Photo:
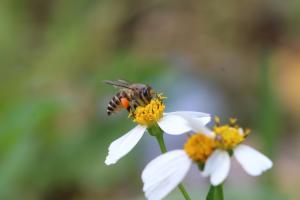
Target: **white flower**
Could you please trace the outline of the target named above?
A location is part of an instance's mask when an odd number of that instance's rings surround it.
[[[230,167],[230,158],[229,151],[233,152],[233,155],[241,165],[244,170],[250,175],[255,176],[261,175],[265,171],[271,168],[273,164],[271,160],[267,157],[261,153],[251,147],[247,145],[241,144],[245,139],[250,132],[249,130],[244,131],[243,129],[236,125],[236,119],[231,119],[229,125],[218,125],[214,127],[213,131],[208,129],[204,127],[192,118],[185,116],[185,118],[190,126],[194,128],[192,129],[197,132],[203,132],[207,135],[214,138],[217,148],[207,160],[205,166],[203,173],[204,176],[210,176],[210,181],[212,185],[216,186],[222,183],[227,177],[229,173]],[[216,121],[219,121],[218,117]]]
[[[218,185],[224,181],[228,175],[230,167],[230,156],[227,150],[221,148],[231,148],[235,141],[236,142],[235,147],[231,149],[235,157],[249,175],[257,176],[272,167],[272,161],[261,153],[246,145],[240,144],[244,139],[245,133],[241,128],[236,126],[234,127],[226,125],[224,126],[216,127],[213,131],[207,128],[198,120],[189,116],[184,113],[179,113],[188,121],[187,125],[198,134],[195,134],[189,138],[185,145],[183,150],[174,150],[161,155],[150,162],[143,171],[142,176],[142,180],[144,184],[143,190],[148,200],[158,200],[162,199],[176,187],[185,177],[193,162],[199,165],[205,164],[203,175],[206,176],[210,176],[210,181],[212,185]],[[224,139],[224,141],[220,143],[219,139]]]
[[[233,149],[233,155],[241,165],[244,170],[250,175],[255,176],[259,176],[265,171],[271,168],[273,164],[271,160],[267,157],[261,153],[249,146],[248,145],[240,144]],[[205,166],[203,173],[204,176],[210,176],[210,180],[211,184],[215,186],[221,184],[227,177],[229,172],[230,166],[230,157],[229,152],[225,150],[217,149],[208,159]]]
[[[162,199],[176,187],[180,184],[186,175],[190,168],[193,162],[199,163],[203,164],[208,157],[213,152],[214,148],[214,141],[209,132],[209,135],[199,134],[195,134],[189,138],[185,145],[183,150],[174,150],[166,153],[159,156],[153,160],[147,165],[143,171],[142,176],[142,180],[144,184],[143,189],[148,200],[158,200]],[[200,126],[197,128],[205,129]]]
[[[186,115],[190,117],[195,119],[198,123],[205,124],[209,123],[211,118],[209,114],[198,112],[181,111],[179,112],[162,113],[163,115],[157,122],[158,126],[166,133],[172,135],[179,135],[191,131],[191,127],[187,125],[186,120],[181,115]],[[142,137],[145,132],[147,128],[147,124],[143,125],[139,124],[134,128],[124,135],[111,143],[109,147],[109,151],[104,164],[109,165],[114,164],[121,158],[131,151]]]
[[[150,162],[143,171],[142,176],[142,180],[144,184],[143,189],[145,193],[146,198],[150,200],[159,200],[164,198],[168,194],[175,188],[179,185],[179,183],[183,180],[190,168],[193,162],[184,150],[175,150],[168,152],[159,156]]]

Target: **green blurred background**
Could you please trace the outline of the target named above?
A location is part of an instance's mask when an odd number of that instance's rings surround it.
[[[145,164],[158,154],[157,147],[150,137],[145,137],[131,153],[113,166],[105,166],[104,162],[109,144],[134,126],[123,112],[111,117],[106,117],[106,105],[117,90],[101,82],[105,79],[123,78],[136,82],[149,83],[167,96],[167,110],[192,110],[203,111],[223,117],[238,116],[240,125],[252,128],[253,132],[248,142],[271,157],[274,162],[274,168],[259,178],[248,177],[238,166],[232,168],[230,177],[225,186],[225,198],[230,199],[299,199],[300,175],[299,123],[300,111],[300,1],[264,1],[258,0],[202,1],[192,0],[182,1],[94,0],[51,0],[47,1],[31,0],[1,0],[0,5],[0,187],[0,199],[49,200],[144,199],[140,174]],[[196,178],[187,177],[186,184],[194,199],[205,196],[208,187],[207,182],[195,171]],[[180,148],[183,141],[167,137],[169,148]],[[182,199],[178,191],[174,191],[167,199]]]

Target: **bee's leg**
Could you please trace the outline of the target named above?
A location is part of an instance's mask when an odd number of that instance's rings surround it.
[[[135,98],[136,105],[139,106],[145,106],[146,105],[144,101],[143,102],[143,98],[139,95],[139,98]]]
[[[150,103],[150,99],[148,98],[146,97],[148,96],[144,96],[143,93],[141,96],[144,102],[144,105],[148,105]]]
[[[150,101],[148,101],[147,96],[145,96],[143,91],[139,91],[137,95],[139,96],[139,98],[140,102],[139,102],[141,106],[143,106],[148,105]]]
[[[131,109],[132,111],[131,106],[129,106],[125,109],[129,112],[127,113],[131,113]]]
[[[131,114],[133,114],[135,110],[134,105],[133,107],[133,103],[131,103],[130,106],[130,110]]]
[[[129,107],[128,107],[130,111],[129,111],[134,117],[134,113],[137,107],[138,107],[138,103],[134,100],[131,100],[130,105]]]
[[[139,105],[140,107],[140,103],[138,101],[134,100],[133,101],[133,105],[132,103],[133,107],[134,111]]]

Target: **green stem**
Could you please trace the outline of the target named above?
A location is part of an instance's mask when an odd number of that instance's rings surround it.
[[[184,184],[179,184],[178,187],[182,194],[186,200],[191,200],[191,199],[188,193],[183,185]]]
[[[148,127],[148,132],[157,139],[157,141],[160,147],[160,149],[162,153],[166,153],[167,151],[167,149],[164,140],[163,136],[163,132],[157,124],[149,128]],[[184,184],[179,184],[178,187],[185,199],[186,200],[191,200],[191,199],[188,193],[183,185]]]
[[[224,200],[223,189],[223,187],[221,183],[220,185],[216,186],[211,185],[209,191],[207,195],[206,200]]]
[[[155,136],[159,144],[161,152],[164,153],[168,152],[167,151],[163,136],[163,134],[159,134]]]

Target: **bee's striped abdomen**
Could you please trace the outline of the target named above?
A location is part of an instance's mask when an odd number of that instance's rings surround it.
[[[120,109],[121,105],[120,107],[120,101],[119,92],[117,95],[112,98],[108,104],[107,109],[107,114],[110,115]]]
[[[125,108],[126,108],[129,113],[131,109],[131,106],[125,107],[124,106],[123,104],[122,106],[122,102],[121,99],[124,98],[128,100],[129,102],[131,98],[125,93],[127,92],[120,91],[122,92],[118,92],[110,101],[107,108],[107,114],[110,115],[113,113],[115,113],[121,109],[121,108]]]

